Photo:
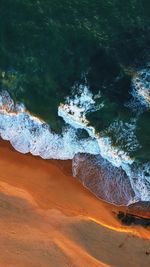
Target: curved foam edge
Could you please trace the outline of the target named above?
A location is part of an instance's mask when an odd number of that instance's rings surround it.
[[[74,105],[79,105],[82,113],[78,112],[78,116],[73,116],[69,109],[69,99],[68,97],[67,108],[63,109],[64,105],[60,105],[58,109],[58,113],[68,125],[64,129],[61,135],[53,133],[48,125],[43,121],[31,115],[22,104],[14,104],[7,91],[2,91],[0,95],[0,135],[5,140],[9,140],[13,147],[18,151],[22,153],[27,153],[29,152],[34,155],[39,156],[45,159],[72,159],[78,153],[87,153],[95,155],[101,154],[100,155],[114,166],[118,168],[120,167],[125,171],[129,178],[133,189],[137,196],[137,200],[148,201],[150,200],[150,183],[143,175],[141,180],[138,174],[138,180],[135,176],[135,173],[132,167],[134,160],[129,157],[126,153],[118,148],[113,146],[109,137],[100,136],[95,133],[95,129],[87,124],[86,119],[86,111],[92,108],[95,102],[91,100],[91,106],[84,100],[84,95],[75,97],[76,101],[71,103]],[[89,135],[89,138],[79,139],[77,135],[77,129],[83,129],[87,131]],[[88,90],[86,88],[86,94],[88,94]],[[93,97],[91,93],[89,97]],[[139,168],[139,173],[142,171]],[[77,102],[77,97],[79,98]]]

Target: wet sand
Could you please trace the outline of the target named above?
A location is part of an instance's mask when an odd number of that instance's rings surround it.
[[[45,160],[29,155],[23,155],[17,152],[6,142],[0,140],[0,242],[0,267],[99,267],[104,266],[127,267],[150,267],[150,229],[139,226],[124,226],[117,220],[116,213],[121,210],[125,212],[129,208],[121,207],[116,207],[99,200],[81,185],[77,179],[71,176],[70,161],[65,162]]]

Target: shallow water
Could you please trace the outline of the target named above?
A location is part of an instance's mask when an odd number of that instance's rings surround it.
[[[128,181],[134,192],[135,198],[125,203],[140,201],[150,201],[150,129],[149,125],[150,117],[150,81],[149,54],[149,3],[145,1],[128,1],[122,6],[121,2],[107,1],[58,1],[34,1],[30,4],[26,1],[19,2],[15,0],[12,5],[11,1],[4,2],[0,10],[0,24],[1,28],[0,39],[0,87],[1,91],[0,98],[0,134],[3,139],[9,140],[15,149],[23,153],[30,152],[34,155],[38,155],[45,159],[73,159],[79,152],[94,155],[99,155],[114,168],[118,168],[128,177]],[[121,203],[114,197],[111,201]]]

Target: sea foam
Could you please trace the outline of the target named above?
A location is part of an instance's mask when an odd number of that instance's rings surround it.
[[[147,178],[150,177],[150,172],[147,171],[147,176],[146,177],[144,172],[138,162],[135,161],[135,159],[130,157],[130,152],[140,148],[140,144],[139,144],[135,134],[136,130],[136,123],[137,119],[131,119],[129,123],[124,123],[121,121],[113,121],[105,132],[96,133],[94,127],[90,126],[88,121],[86,117],[87,110],[85,105],[84,96],[89,93],[89,88],[86,87],[86,89],[82,88],[82,98],[81,93],[72,97],[66,99],[65,103],[59,106],[58,114],[63,118],[65,122],[75,128],[79,128],[84,129],[88,132],[89,136],[97,141],[97,145],[99,149],[99,154],[106,160],[105,165],[106,167],[106,162],[110,163],[113,168],[121,168],[127,175],[135,195],[134,199],[128,199],[129,202],[144,201],[150,201],[150,178],[148,181]],[[120,145],[114,145],[109,134],[107,137],[108,132],[115,133],[116,141]],[[75,169],[78,165],[73,163],[73,174],[78,173]],[[84,169],[85,175],[89,176],[88,175],[88,171]],[[92,93],[90,92],[89,96],[94,100]],[[99,109],[103,109],[103,102],[99,107]],[[82,179],[82,175],[80,171],[80,179]],[[77,110],[82,110],[82,114]],[[77,99],[78,97],[78,101],[73,101]],[[88,109],[89,111],[90,106],[89,104]],[[136,164],[138,167],[134,168]],[[114,182],[118,179],[118,176]],[[115,198],[113,201],[116,202]],[[91,100],[89,102],[93,103]],[[115,175],[112,179],[114,179]]]
[[[126,106],[130,107],[133,111],[140,113],[150,108],[150,68],[148,67],[137,72],[134,76],[132,80],[132,85],[131,96],[132,96],[131,100],[127,103],[126,102]]]
[[[89,123],[87,119],[87,113],[98,110],[102,111],[104,104],[102,103],[100,94],[94,96],[87,85],[80,85],[78,92],[65,99],[64,103],[61,103],[58,108],[58,115],[62,117],[65,123],[61,134],[52,133],[50,126],[43,121],[29,113],[26,109],[24,105],[19,103],[15,104],[8,93],[3,90],[0,94],[0,135],[5,140],[9,140],[13,147],[18,151],[22,153],[31,153],[34,155],[39,156],[45,159],[76,159],[72,161],[77,162],[77,155],[82,153],[86,154],[97,155],[102,159],[96,162],[98,165],[102,164],[101,171],[104,174],[104,165],[107,171],[103,177],[109,176],[109,181],[111,178],[111,172],[115,174],[112,176],[112,180],[117,186],[120,180],[123,187],[124,176],[126,179],[126,188],[124,191],[120,191],[125,196],[119,201],[118,195],[113,195],[113,199],[108,197],[105,200],[121,205],[122,203],[127,205],[139,200],[146,201],[150,201],[150,170],[149,165],[142,167],[131,157],[129,152],[133,150],[139,145],[135,135],[136,121],[132,120],[124,125],[124,123],[120,121],[112,122],[109,127],[105,131],[97,133],[94,128]],[[107,135],[109,131],[114,131],[118,141],[122,144],[122,140],[126,140],[126,150],[122,147],[118,145],[114,145],[109,135]],[[83,129],[88,133],[89,137],[85,138],[79,138],[77,133],[79,129]],[[73,171],[74,175],[77,174],[77,164],[73,164]],[[127,197],[126,195],[131,185],[132,189]],[[88,175],[89,172],[84,168],[84,175]],[[108,175],[108,170],[110,170],[110,175]],[[93,192],[98,195],[97,191]],[[118,130],[121,129],[121,134]],[[138,167],[135,168],[136,163]],[[145,173],[145,167],[147,171]],[[135,195],[133,196],[133,191]]]
[[[75,154],[79,152],[89,152],[93,154],[98,154],[99,151],[96,140],[88,138],[81,140],[77,137],[76,130],[72,127],[68,127],[64,128],[62,135],[57,134],[53,133],[48,125],[43,121],[32,115],[27,111],[23,105],[18,103],[16,106],[7,91],[2,91],[0,95],[0,133],[1,137],[5,140],[9,140],[13,147],[18,151],[22,153],[31,153],[34,155],[40,156],[45,159],[72,159]]]

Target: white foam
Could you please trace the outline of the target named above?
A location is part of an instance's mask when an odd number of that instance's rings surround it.
[[[87,85],[80,85],[78,89],[78,93],[70,97],[66,97],[65,104],[61,104],[58,108],[58,115],[62,117],[66,123],[72,126],[73,128],[78,129],[84,129],[88,132],[90,136],[95,138],[95,130],[92,126],[88,126],[89,122],[86,117],[87,112],[92,112],[101,109],[103,106],[103,102],[98,105],[96,104],[96,100],[101,98],[101,97],[100,93],[94,96],[93,95],[90,91]]]
[[[138,173],[131,167],[134,163],[134,159],[130,157],[129,152],[136,150],[140,146],[137,139],[135,134],[136,126],[136,119],[131,119],[129,123],[124,123],[121,121],[116,121],[111,124],[105,132],[106,133],[101,133],[97,134],[94,128],[88,125],[88,122],[86,118],[86,111],[83,109],[84,105],[84,101],[82,102],[83,104],[82,109],[82,113],[84,110],[84,116],[83,120],[80,112],[69,112],[72,110],[72,106],[74,106],[74,110],[76,106],[75,102],[80,103],[79,98],[77,102],[71,99],[70,103],[68,97],[64,105],[60,105],[58,114],[63,118],[65,122],[75,128],[79,128],[84,129],[88,132],[92,139],[95,139],[99,148],[99,152],[102,157],[108,161],[114,166],[119,168],[120,167],[126,172],[130,180],[132,187],[136,194],[136,196],[133,202],[141,200],[144,201],[150,201],[150,184],[146,182],[146,178],[140,167]],[[116,141],[119,145],[116,146],[112,144],[112,139],[106,135],[113,132],[115,133]],[[91,93],[89,97],[94,97]],[[137,174],[137,178],[135,180],[135,174]],[[88,93],[87,89],[85,93]],[[88,107],[90,110],[90,105]],[[126,151],[123,149],[125,147]],[[76,171],[74,169],[74,174]],[[102,108],[102,106],[99,107]]]
[[[77,139],[76,130],[71,127],[67,127],[63,132],[62,135],[52,133],[50,127],[45,123],[41,120],[33,116],[28,112],[26,110],[24,106],[19,104],[15,105],[13,101],[9,95],[6,91],[2,91],[0,98],[0,133],[1,137],[5,140],[9,140],[13,147],[18,151],[22,153],[31,153],[40,156],[45,159],[72,159],[75,154],[79,152],[89,152],[93,154],[98,154],[99,152],[96,141],[90,138],[88,138],[81,140]]]
[[[88,121],[86,117],[87,112],[91,112],[96,110],[100,110],[103,106],[103,103],[99,104],[100,105],[95,105],[95,98],[101,98],[100,93],[99,96],[94,97],[87,86],[80,86],[79,89],[79,94],[71,97],[67,97],[65,103],[66,104],[60,104],[59,108],[58,109],[58,115],[62,117],[66,123],[77,129],[79,128],[84,129],[87,131],[91,138],[95,139],[96,140],[99,147],[100,153],[102,157],[106,159],[114,165],[114,166],[119,167],[125,163],[130,164],[134,161],[127,155],[128,154],[119,148],[113,146],[110,138],[108,137],[103,137],[99,134],[96,133],[94,127],[88,125]]]
[[[93,110],[102,108],[103,104],[95,105],[96,100],[90,91],[88,87],[79,87],[79,94],[66,99],[65,103],[60,105],[58,109],[58,113],[69,126],[65,127],[61,135],[52,133],[50,127],[43,121],[31,115],[22,104],[15,104],[9,95],[6,91],[2,91],[0,95],[0,134],[3,139],[11,141],[10,142],[16,150],[22,153],[26,153],[30,152],[34,155],[39,156],[45,159],[72,159],[76,153],[87,153],[96,155],[99,154],[113,165],[117,167],[122,167],[126,172],[130,179],[133,189],[136,193],[137,199],[146,200],[150,200],[149,189],[149,181],[147,181],[147,175],[141,174],[142,169],[139,169],[138,176],[136,180],[132,168],[134,160],[130,158],[129,154],[119,147],[113,145],[111,139],[103,133],[97,134],[96,133],[94,128],[88,125],[89,121],[85,118],[87,113]],[[132,122],[131,125],[129,124],[126,131],[123,131],[124,137],[128,134],[128,142],[132,143],[134,135],[132,131],[136,128],[132,127]],[[89,138],[79,139],[77,133],[77,129],[83,129],[87,131],[89,135]],[[110,127],[111,130],[119,125],[114,123]],[[118,138],[121,138],[118,132]],[[82,88],[84,92],[80,92]],[[100,98],[100,95],[95,97]]]
[[[132,165],[132,169],[129,165],[124,166],[124,170],[125,170],[130,180],[131,185],[135,193],[137,201],[150,201],[150,163],[141,164],[137,162],[136,162]]]
[[[145,109],[149,109],[150,107],[150,68],[147,67],[137,72],[132,81],[132,89],[131,93],[132,97],[131,101],[130,101],[125,105],[129,107],[134,111],[138,111],[140,113],[142,113]]]
[[[117,147],[113,146],[112,143],[111,139],[108,137],[101,137],[97,139],[98,141],[101,156],[109,161],[112,165],[116,167],[121,167],[125,165],[123,164],[132,164],[134,160],[130,158],[130,156],[125,152]]]

